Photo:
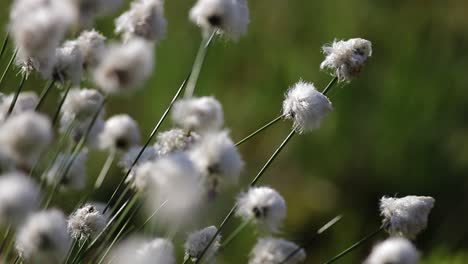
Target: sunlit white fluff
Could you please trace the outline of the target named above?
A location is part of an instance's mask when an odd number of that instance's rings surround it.
[[[48,147],[52,140],[53,136],[51,121],[44,115],[30,111],[28,112],[24,112],[8,118],[0,127],[0,152],[2,152],[14,161],[17,165],[19,167],[24,169],[31,168],[40,157],[44,150]]]
[[[83,67],[83,56],[80,49],[78,41],[66,41],[61,47],[57,48],[55,54],[56,60],[53,69],[52,75],[53,79],[61,83],[68,81],[75,85],[79,85],[82,77]]]
[[[94,239],[105,227],[107,223],[107,216],[103,214],[105,206],[100,204],[86,204],[72,213],[68,219],[68,231],[73,239],[84,241],[90,241],[90,239]]]
[[[278,192],[271,188],[267,187],[252,187],[245,193],[243,193],[238,197],[237,202],[238,207],[236,213],[236,214],[244,219],[244,221],[251,221],[257,223],[260,228],[272,232],[278,232],[286,215],[287,210],[286,207],[286,203],[283,197]]]
[[[106,38],[99,32],[93,29],[88,31],[83,31],[77,39],[78,45],[83,57],[83,69],[93,68],[99,63],[102,56],[105,51],[105,44]]]
[[[204,135],[197,144],[194,145],[188,152],[190,157],[202,175],[202,180],[206,189],[207,194],[214,195],[217,193],[220,184],[233,184],[237,183],[240,174],[244,166],[244,163],[237,149],[229,136],[227,131],[220,131],[222,132],[211,133]]]
[[[207,246],[216,233],[218,229],[214,226],[210,226],[192,233],[189,235],[184,245],[185,251],[185,258],[190,258],[192,261],[196,261],[201,254]],[[221,235],[217,235],[215,239],[208,249],[204,255],[204,259],[208,260],[212,259],[219,249],[221,245],[220,243],[221,239]]]
[[[111,44],[94,73],[94,79],[98,87],[106,94],[119,94],[132,92],[141,87],[146,80],[153,74],[154,64],[155,64],[154,47],[151,43],[141,39],[132,39],[123,44]]]
[[[81,122],[92,118],[98,110],[102,104],[104,99],[102,94],[98,91],[93,89],[84,89],[74,88],[69,91],[67,96],[61,109],[61,122],[63,127],[66,128],[70,124],[74,122]]]
[[[335,40],[332,44],[326,45],[322,47],[322,51],[326,56],[325,60],[320,64],[321,69],[328,69],[341,81],[349,81],[353,77],[359,74],[362,68],[372,54],[372,43],[367,40],[359,38],[354,38],[346,41],[339,41]]]
[[[72,155],[68,155],[60,154],[57,158],[50,170],[45,175],[47,182],[51,185],[58,184],[64,188],[70,188],[79,190],[84,188],[86,183],[86,178],[87,172],[86,168],[87,156],[87,151],[81,151],[72,162]],[[66,166],[70,166],[67,173],[65,173]]]
[[[130,263],[135,264],[174,264],[176,263],[174,246],[171,241],[163,238],[159,238],[151,239],[139,237],[132,237],[124,240],[115,247],[114,247],[106,261],[115,264],[126,264]]]
[[[268,237],[266,238],[260,238],[250,254],[249,264],[279,264],[287,258],[293,251],[297,250],[299,246],[292,242],[282,239]],[[302,248],[292,257],[285,263],[288,264],[294,264],[299,263],[305,260],[306,256],[305,252]]]
[[[121,114],[119,115],[115,115],[106,120],[104,128],[102,132],[99,136],[100,140],[100,147],[105,149],[109,149],[126,150],[139,144],[140,140],[140,134],[139,127],[135,120],[126,114]]]
[[[383,264],[387,263],[398,264],[417,264],[419,261],[419,253],[413,244],[408,240],[404,238],[400,237],[391,237],[373,247],[373,250],[364,263],[365,264]]]
[[[60,211],[52,208],[51,210],[43,211],[33,214],[27,219],[25,224],[18,230],[16,237],[16,249],[21,257],[29,261],[29,263],[50,263],[57,264],[62,263],[66,256],[71,244],[71,240],[69,235],[67,232],[67,224],[64,214]]]
[[[332,111],[332,105],[328,98],[316,89],[312,83],[308,83],[301,80],[290,88],[285,96],[285,100],[283,102],[283,114],[285,118],[293,120],[295,130],[300,133],[319,128],[322,120],[328,113]]]
[[[214,97],[206,96],[205,97],[193,98],[178,100],[174,105],[172,111],[172,121],[178,126],[187,130],[199,132],[218,130],[223,126],[224,120],[223,110],[221,104]]]
[[[11,115],[16,115],[16,114],[28,111],[33,111],[38,103],[38,97],[36,92],[32,91],[25,92],[21,92],[18,97]],[[14,94],[10,94],[2,97],[0,107],[1,119],[5,118],[9,109],[14,98]]]
[[[131,188],[142,191],[147,189],[147,177],[140,175],[139,178],[135,177],[135,173],[137,169],[147,163],[150,163],[155,160],[159,157],[157,149],[152,146],[149,146],[143,151],[138,159],[137,158],[141,151],[143,147],[141,146],[137,146],[129,149],[121,158],[117,164],[123,169],[123,173],[127,174],[128,171],[137,159],[137,162],[132,170],[126,179],[126,183],[130,184]]]
[[[174,129],[169,130],[158,134],[156,142],[154,146],[158,150],[158,154],[161,156],[166,155],[172,153],[176,151],[184,151],[191,147],[195,142],[199,140],[200,136],[194,132],[188,132],[181,129],[174,128]]]
[[[0,225],[6,226],[9,225],[16,226],[23,222],[27,216],[38,208],[41,196],[40,189],[36,182],[31,178],[24,174],[19,172],[12,172],[6,174],[0,175]]]
[[[203,29],[204,33],[206,34],[215,29],[231,38],[236,39],[247,32],[247,28],[250,21],[249,15],[249,11],[246,0],[198,0],[194,7],[190,11],[189,17],[191,21]]]
[[[400,235],[412,239],[416,238],[416,235],[426,228],[429,214],[434,205],[435,199],[427,196],[408,196],[401,198],[384,197],[383,196],[380,201],[380,211],[383,218],[382,224],[391,235]]]
[[[127,41],[132,38],[136,37],[140,37],[150,41],[158,41],[164,38],[167,23],[163,15],[164,4],[163,0],[134,0],[131,4],[131,6],[129,10],[125,12],[115,20],[115,32],[118,34],[122,34],[124,40]]]

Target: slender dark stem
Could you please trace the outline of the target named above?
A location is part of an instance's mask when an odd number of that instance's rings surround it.
[[[329,83],[323,91],[322,94],[326,95],[331,89],[338,80],[338,77],[334,77]]]
[[[42,105],[44,103],[45,99],[49,93],[49,92],[53,86],[55,82],[53,79],[43,90],[40,96],[37,104],[35,108],[35,112],[36,110],[37,112]]]
[[[52,125],[55,126],[57,122],[60,115],[61,110],[68,94],[70,90],[72,85],[70,83],[66,88],[66,89],[60,100],[60,102],[58,108],[57,108],[52,120]]]
[[[12,64],[16,57],[18,51],[16,50],[15,50],[10,59],[0,79],[0,89],[1,91],[1,87],[6,76],[6,75],[11,67]]]
[[[137,163],[148,146],[153,139],[160,127],[162,123],[165,119],[172,108],[173,105],[185,87],[187,82],[191,75],[191,72],[190,72],[177,91],[169,105],[163,114],[158,122],[153,129],[150,135],[144,145],[131,165],[124,176],[120,181],[107,203],[104,212],[106,212],[121,187],[124,183],[127,178],[130,174],[134,167]]]
[[[227,247],[243,230],[249,225],[251,221],[247,220],[248,221],[243,221],[225,240],[222,244],[219,250],[221,250]]]
[[[265,164],[261,170],[259,171],[257,175],[251,183],[250,186],[255,186],[258,181],[263,174],[266,170],[270,166],[277,156],[279,154],[289,141],[296,133],[295,129],[292,129],[290,133],[288,135],[283,141],[280,145],[275,151],[270,158]]]
[[[7,32],[5,37],[2,43],[1,49],[0,52],[0,60],[5,51],[9,40],[9,32]]]
[[[13,110],[19,96],[24,86],[24,84],[26,80],[26,74],[23,74],[20,83],[17,88],[14,95],[13,99],[9,107],[8,111],[6,115],[6,118],[8,118],[11,114]]]
[[[235,146],[238,146],[242,144],[262,131],[266,129],[277,122],[283,118],[283,115],[280,115],[271,121],[255,131],[246,137],[235,144]]]
[[[328,264],[332,263],[346,255],[361,245],[365,242],[369,240],[380,233],[380,232],[384,230],[384,228],[383,226],[381,227],[365,237],[360,240],[352,245],[348,248],[343,251],[329,260],[325,262],[324,263],[324,264]]]

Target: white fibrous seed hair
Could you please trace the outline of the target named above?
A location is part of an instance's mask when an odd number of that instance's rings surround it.
[[[178,151],[184,151],[191,147],[199,138],[198,134],[194,132],[189,132],[179,129],[175,128],[158,134],[156,142],[154,146],[158,150],[158,155],[162,156]]]
[[[359,38],[354,38],[346,41],[335,41],[331,44],[322,47],[322,51],[326,56],[325,60],[321,63],[320,68],[330,70],[334,76],[335,76],[341,81],[349,81],[352,77],[357,76],[368,59],[372,54],[372,43],[367,40]]]
[[[185,258],[189,258],[193,261],[196,261],[201,254],[207,246],[216,233],[218,229],[214,226],[210,226],[195,232],[191,233],[188,237],[184,245],[185,251]],[[220,242],[222,237],[218,234],[215,239],[206,252],[204,256],[205,260],[209,260],[213,258],[221,246]]]
[[[196,144],[187,152],[201,174],[203,183],[206,189],[206,192],[210,197],[218,192],[219,185],[224,184],[236,184],[240,174],[244,166],[244,162],[241,157],[236,147],[230,138],[227,131],[220,131],[222,132],[211,133],[204,135],[197,144]]]
[[[271,188],[267,187],[252,187],[245,193],[243,193],[238,197],[237,202],[238,207],[236,213],[236,214],[244,219],[244,221],[251,221],[255,223],[263,230],[271,232],[278,232],[286,215],[287,209],[285,200],[278,192]]]
[[[176,125],[184,129],[191,131],[195,131],[200,133],[208,131],[219,130],[223,126],[224,120],[223,110],[221,104],[214,97],[206,96],[205,97],[193,98],[178,100],[174,105],[172,111],[172,119],[175,124]]]
[[[398,264],[417,264],[419,261],[419,253],[415,247],[410,241],[405,238],[401,237],[391,237],[373,247],[373,250],[364,263],[365,264],[383,264],[387,263]]]
[[[16,226],[23,222],[29,214],[36,210],[39,206],[41,195],[39,187],[33,179],[20,172],[9,172],[11,173],[4,174],[0,176],[0,224],[4,226],[11,225]]]
[[[73,161],[67,173],[65,173],[65,169],[72,160],[72,155],[68,155],[60,154],[55,161],[51,168],[45,175],[47,182],[51,185],[58,184],[64,188],[70,188],[80,190],[84,188],[86,184],[86,177],[87,173],[86,169],[87,155],[87,151],[84,150],[77,155]]]
[[[13,4],[10,14],[9,32],[11,32],[13,38],[18,52],[16,59],[16,63],[21,67],[23,72],[27,74],[33,69],[40,71],[44,77],[49,77],[54,64],[55,50],[59,45],[72,23],[74,23],[76,16],[76,11],[73,5],[70,1],[56,0],[16,0]]]
[[[20,113],[7,119],[0,127],[0,152],[2,152],[15,162],[17,166],[23,169],[31,168],[40,157],[44,150],[48,147],[52,140],[53,134],[51,122],[47,116],[35,112],[30,111],[26,112]]]
[[[192,22],[202,28],[204,34],[208,34],[211,30],[218,30],[218,33],[222,33],[235,40],[247,32],[247,28],[250,21],[249,15],[249,11],[246,0],[198,0],[194,7],[190,11],[189,17]]]
[[[122,34],[124,41],[127,41],[132,38],[139,37],[143,38],[149,41],[159,41],[164,38],[166,30],[167,23],[163,14],[164,4],[163,0],[134,0],[131,4],[131,6],[129,10],[125,12],[115,20],[115,33]]]
[[[177,221],[179,222],[190,221],[196,216],[196,210],[200,207],[202,199],[202,194],[199,182],[200,177],[192,161],[188,158],[186,154],[182,152],[176,153],[161,157],[152,163],[147,163],[137,168],[135,175],[136,179],[141,178],[146,180],[148,184],[148,192],[147,207],[150,214],[157,208],[159,208],[164,202],[168,202],[167,206],[162,207],[160,213],[158,213],[163,220],[172,222]]]
[[[61,121],[62,131],[66,130],[71,123],[76,122],[83,122],[88,120],[92,118],[99,109],[102,104],[104,99],[102,94],[98,91],[93,89],[86,89],[72,88],[69,92],[65,99],[65,100],[61,109]]]
[[[43,211],[33,214],[27,219],[25,224],[18,230],[16,240],[16,249],[21,257],[33,263],[48,263],[59,264],[64,260],[71,245],[71,240],[67,230],[67,224],[64,214],[60,211],[52,208],[51,210]]]
[[[140,141],[140,134],[139,127],[135,120],[126,114],[121,114],[110,117],[105,123],[104,128],[101,134],[99,135],[100,147],[104,149],[114,149],[126,151],[130,148],[138,145]]]
[[[103,213],[105,206],[98,205],[92,204],[86,204],[78,209],[69,217],[68,222],[68,231],[73,239],[84,241],[88,241],[91,239],[93,239],[103,230],[107,223],[107,217]]]
[[[56,60],[53,69],[52,74],[52,78],[57,81],[63,84],[68,81],[75,85],[79,85],[82,77],[83,67],[83,56],[79,47],[79,43],[76,41],[66,41],[61,47],[56,49],[56,55],[55,53]]]
[[[162,238],[148,239],[140,237],[130,237],[119,243],[111,252],[106,263],[112,262],[114,264],[126,264],[130,263],[137,264],[175,264],[176,260],[174,247],[171,241]]]
[[[78,45],[83,57],[83,69],[87,70],[87,69],[96,67],[100,60],[102,55],[105,51],[106,46],[105,45],[106,38],[99,32],[93,29],[88,31],[83,31],[77,39]]]
[[[322,120],[328,113],[332,111],[332,105],[328,98],[316,89],[313,83],[308,83],[301,80],[287,90],[288,91],[283,102],[283,116],[287,119],[293,120],[294,124],[293,123],[294,128],[298,133],[302,133],[308,131],[319,128]]]
[[[279,264],[283,262],[293,251],[297,250],[299,246],[292,242],[282,239],[268,237],[266,238],[260,238],[250,254],[250,256],[248,264]],[[294,264],[299,263],[305,260],[306,256],[305,251],[301,249],[292,257],[285,264]]]
[[[28,111],[33,111],[38,103],[38,97],[36,93],[32,91],[28,91],[26,92],[21,92],[18,96],[16,103],[12,112],[10,116],[14,115]],[[14,98],[14,94],[3,96],[0,105],[0,109],[1,119],[4,120]]]
[[[132,92],[141,87],[144,82],[150,77],[153,71],[155,61],[154,54],[154,45],[144,40],[134,38],[123,44],[111,44],[94,73],[94,79],[99,88],[106,94],[123,94]]]
[[[400,198],[382,197],[380,201],[380,211],[383,218],[382,223],[387,232],[393,235],[403,236],[413,240],[416,236],[416,235],[426,228],[429,214],[434,205],[435,199],[427,196],[405,196],[407,197]]]

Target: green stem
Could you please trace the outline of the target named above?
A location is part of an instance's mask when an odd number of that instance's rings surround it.
[[[196,86],[201,69],[209,47],[216,33],[216,30],[212,30],[214,31],[209,35],[204,35],[202,40],[198,51],[193,65],[191,70],[192,74],[188,82],[187,88],[185,92],[184,98],[188,98],[192,97]]]
[[[229,245],[251,222],[252,221],[247,220],[247,221],[242,222],[231,234],[228,238],[226,238],[225,242],[221,244],[220,250],[221,250],[227,247],[227,245]]]
[[[37,104],[35,108],[35,111],[38,111],[40,107],[41,107],[45,100],[45,99],[49,93],[55,82],[53,79],[42,91]]]
[[[67,256],[64,263],[66,264],[66,262],[67,264],[71,256],[76,245],[78,240],[76,239],[74,239],[72,244],[67,254]]]
[[[0,79],[0,90],[7,73],[11,67],[11,66],[13,63],[16,57],[18,51],[16,50],[15,50],[10,59]]]
[[[120,236],[125,229],[128,224],[130,223],[130,219],[128,219],[125,223],[122,228],[117,234],[111,243],[102,256],[98,263],[99,264],[101,264],[104,260],[105,258],[116,242],[120,237]]]
[[[24,86],[24,84],[26,80],[26,74],[23,74],[20,83],[17,88],[14,95],[13,99],[9,107],[8,111],[6,115],[6,119],[7,118],[10,116],[13,111],[14,107],[21,92]]]
[[[322,94],[325,95],[327,94],[338,80],[338,77],[334,77],[329,83],[323,91]]]
[[[95,190],[99,189],[103,182],[111,167],[116,156],[116,151],[115,149],[111,149],[107,158],[103,166],[95,183],[94,188]]]
[[[147,218],[143,224],[137,229],[137,231],[141,231],[152,218],[158,213],[161,208],[165,206],[165,205],[168,201],[169,200],[165,200],[152,214],[151,216]]]
[[[324,263],[324,264],[328,264],[332,263],[346,255],[351,252],[358,247],[378,234],[384,230],[383,226],[378,229],[360,240],[352,245],[348,248],[343,251],[329,260],[325,262]]]
[[[5,51],[9,40],[9,32],[7,32],[5,37],[2,43],[1,49],[0,52],[0,60]]]
[[[120,181],[107,203],[104,212],[108,210],[111,203],[117,194],[122,185],[126,182],[125,181],[130,174],[134,167],[137,163],[146,149],[149,145],[159,129],[162,123],[165,119],[172,108],[173,105],[185,87],[187,82],[191,75],[191,72],[190,72],[177,91],[169,105],[163,114],[158,122],[153,129],[150,135],[144,145],[131,165],[124,176]]]
[[[68,94],[70,90],[72,85],[70,83],[66,88],[66,89],[61,98],[60,101],[58,108],[57,108],[52,120],[52,124],[54,127],[57,123],[58,119],[60,115],[61,110]]]
[[[283,118],[283,115],[280,115],[271,121],[255,131],[246,137],[235,144],[235,146],[238,146],[249,140],[249,139],[253,137],[262,131],[266,129],[272,125],[276,123]]]

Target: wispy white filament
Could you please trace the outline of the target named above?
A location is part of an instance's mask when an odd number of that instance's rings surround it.
[[[191,233],[188,237],[184,245],[185,251],[185,258],[190,258],[192,261],[196,261],[201,254],[207,246],[216,233],[218,229],[214,226],[210,226],[195,232]],[[221,236],[217,235],[215,239],[210,246],[204,255],[205,259],[210,260],[217,252],[220,246]]]
[[[104,99],[102,95],[99,91],[92,89],[82,89],[74,88],[69,91],[67,96],[61,109],[61,121],[62,129],[65,130],[73,122],[77,123],[86,121],[92,118],[98,110],[102,104]]]
[[[174,105],[172,111],[172,119],[175,124],[180,127],[190,131],[203,132],[219,130],[223,126],[224,120],[223,110],[221,104],[213,97],[204,96],[206,97],[193,98],[178,100]]]
[[[194,132],[187,132],[181,129],[175,128],[158,134],[156,142],[154,146],[158,151],[158,155],[162,156],[178,151],[184,151],[191,147],[199,138],[199,135]]]
[[[68,222],[68,231],[73,239],[83,241],[88,241],[95,238],[104,228],[107,222],[107,217],[103,213],[104,205],[86,204],[78,209],[69,217]]]
[[[140,133],[138,125],[134,119],[129,116],[125,114],[121,114],[113,116],[106,120],[104,128],[101,134],[99,135],[101,148],[108,149],[126,150],[137,145],[140,141]]]
[[[296,131],[300,133],[319,128],[322,120],[328,113],[332,111],[332,105],[328,98],[316,89],[313,83],[308,83],[301,80],[289,89],[283,102],[283,114],[285,118],[293,120]]]
[[[105,51],[105,42],[106,38],[99,32],[93,29],[88,31],[83,31],[77,39],[78,45],[82,54],[83,58],[83,68],[85,69],[94,68],[100,61],[101,57]]]
[[[408,240],[404,238],[400,237],[391,237],[376,245],[364,263],[365,264],[383,264],[387,263],[398,264],[417,264],[419,261],[419,253],[413,244]]]
[[[268,237],[259,239],[257,243],[250,254],[249,264],[279,264],[287,258],[289,254],[296,250],[299,246],[292,242],[282,239]],[[302,248],[301,250],[288,260],[285,264],[294,264],[299,263],[305,260],[306,256],[305,252]]]

